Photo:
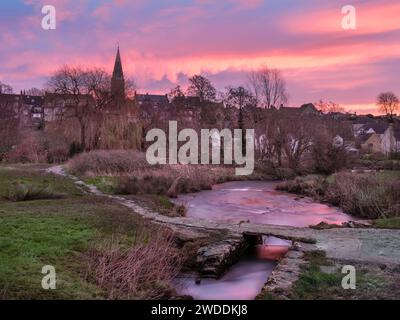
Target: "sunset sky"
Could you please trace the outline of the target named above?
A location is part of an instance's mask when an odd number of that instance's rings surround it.
[[[0,81],[12,85],[16,91],[33,87],[43,87],[49,75],[64,64],[105,67],[108,71],[112,70],[117,45],[119,41],[126,76],[136,79],[140,92],[165,93],[177,84],[186,85],[188,77],[196,73],[201,73],[209,77],[218,89],[222,90],[228,85],[245,85],[248,71],[265,65],[282,69],[286,79],[290,96],[289,105],[294,106],[321,99],[334,101],[343,105],[347,110],[361,113],[374,112],[376,96],[382,91],[393,91],[400,96],[400,1],[396,0],[216,0],[52,0],[1,0],[0,5]],[[41,27],[41,7],[47,4],[55,5],[57,12],[57,29],[45,31]],[[342,6],[351,4],[357,9],[357,30],[345,30],[341,28]]]

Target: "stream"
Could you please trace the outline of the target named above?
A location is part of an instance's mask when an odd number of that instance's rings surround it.
[[[238,182],[230,182],[214,186],[213,189],[193,194],[179,195],[175,202],[187,206],[186,216],[209,220],[240,223],[244,222],[301,227],[306,227],[323,222],[338,224],[352,220],[350,216],[345,214],[338,208],[315,202],[311,198],[303,197],[275,190],[277,182],[251,181],[242,181]],[[195,300],[253,300],[261,290],[279,260],[284,257],[291,244],[287,241],[272,237],[263,238],[263,243],[252,248],[219,279],[201,279],[201,282],[196,284],[196,276],[186,274],[176,280],[175,286],[180,294],[192,296]]]

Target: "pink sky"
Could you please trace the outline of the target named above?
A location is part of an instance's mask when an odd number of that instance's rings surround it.
[[[349,110],[364,113],[376,111],[375,98],[382,91],[393,91],[400,96],[400,17],[400,2],[393,0],[354,0],[351,4],[357,9],[357,30],[343,30],[341,26],[341,7],[350,3],[333,0],[227,0],[223,1],[201,0],[180,0],[158,1],[152,0],[116,1],[96,0],[50,0],[57,10],[57,29],[49,31],[41,29],[41,8],[47,1],[20,0],[16,1],[7,0],[0,3],[0,52],[2,59],[0,66],[0,80],[13,86],[16,91],[34,86],[43,87],[47,77],[63,64],[103,67],[111,72],[117,43],[119,41],[126,75],[135,79],[141,92],[166,93],[177,84],[186,86],[187,78],[199,72],[210,78],[218,89],[222,90],[229,85],[246,85],[248,71],[267,65],[281,69],[286,79],[290,96],[289,105],[294,106],[321,99],[334,101],[341,104]]]

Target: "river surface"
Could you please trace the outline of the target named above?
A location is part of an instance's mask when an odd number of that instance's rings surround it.
[[[238,182],[230,182],[214,186],[213,189],[193,194],[180,195],[175,201],[180,204],[184,204],[187,208],[186,216],[216,221],[245,222],[302,227],[306,227],[323,222],[334,224],[340,224],[351,220],[351,217],[337,208],[316,202],[309,198],[275,190],[277,182],[251,181],[242,181]],[[185,275],[176,280],[176,288],[181,294],[189,295],[198,300],[247,300],[254,299],[261,290],[277,263],[286,253],[290,246],[290,242],[272,237],[263,238],[263,245],[258,245],[246,254],[240,261],[233,265],[221,279],[202,279],[200,284],[196,284],[196,277]]]
[[[187,216],[210,220],[236,222],[246,222],[299,227],[307,227],[311,225],[315,225],[323,221],[332,224],[339,224],[351,220],[351,217],[344,213],[338,208],[315,202],[310,198],[301,198],[296,195],[275,190],[277,182],[251,181],[241,181],[239,182],[230,182],[214,186],[212,190],[208,190],[193,194],[180,195],[176,201],[181,204],[184,204],[187,208]]]

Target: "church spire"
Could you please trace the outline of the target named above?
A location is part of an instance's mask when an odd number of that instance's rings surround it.
[[[111,90],[112,94],[116,97],[124,98],[125,96],[125,83],[122,65],[120,53],[119,45],[118,45],[114,68],[112,76],[111,85]]]

